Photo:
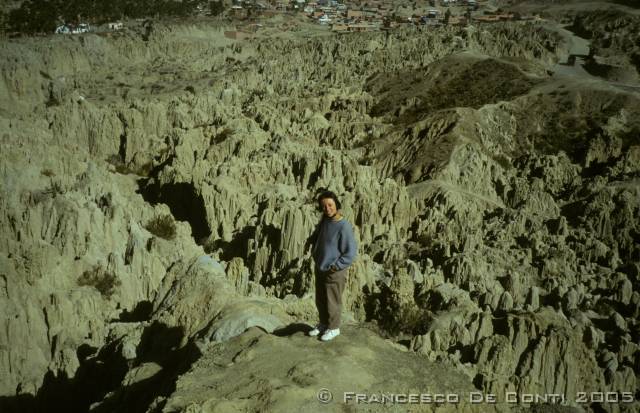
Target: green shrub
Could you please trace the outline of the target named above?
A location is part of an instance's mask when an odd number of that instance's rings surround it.
[[[428,310],[419,308],[413,303],[404,303],[400,308],[398,318],[398,325],[397,327],[399,331],[415,335],[423,334],[426,333],[428,326],[432,318],[432,313]]]
[[[148,231],[157,236],[169,240],[175,238],[176,232],[176,227],[174,219],[171,215],[167,214],[167,215],[158,216],[150,220],[145,226]]]
[[[403,334],[407,334],[416,335],[425,333],[432,317],[430,311],[420,308],[414,303],[405,302],[405,303],[394,302],[384,307],[378,316],[378,324],[385,332],[391,336],[397,336]]]
[[[84,272],[77,280],[78,285],[83,286],[90,286],[97,289],[103,297],[110,298],[117,287],[121,285],[120,280],[113,274],[104,270],[101,266],[97,265],[91,269]]]

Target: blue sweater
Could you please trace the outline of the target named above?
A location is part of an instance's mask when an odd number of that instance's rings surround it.
[[[357,254],[357,246],[351,225],[347,220],[343,218],[337,221],[325,217],[318,226],[314,245],[312,253],[317,267],[322,271],[328,271],[333,264],[340,270],[344,269],[351,265]]]

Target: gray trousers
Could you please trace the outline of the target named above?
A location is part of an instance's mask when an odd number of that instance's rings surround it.
[[[342,306],[342,295],[346,282],[348,272],[348,268],[333,273],[327,272],[322,272],[316,268],[315,275],[316,304],[319,314],[319,318],[320,324],[326,325],[330,329],[339,329]]]

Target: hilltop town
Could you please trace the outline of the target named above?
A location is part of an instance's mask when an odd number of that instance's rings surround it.
[[[498,8],[491,6],[487,0],[432,0],[421,2],[414,2],[410,5],[387,0],[349,1],[325,0],[310,1],[298,0],[278,0],[267,3],[253,0],[234,2],[230,15],[237,19],[246,19],[272,15],[276,13],[293,13],[303,15],[315,23],[329,27],[336,32],[357,32],[395,28],[401,25],[430,26],[455,25],[464,26],[471,23],[486,23],[513,20],[531,19],[535,17],[503,12]]]
[[[351,1],[337,0],[233,0],[232,2],[216,1],[189,4],[175,10],[170,8],[160,11],[156,8],[145,11],[135,10],[108,13],[102,12],[95,14],[81,10],[76,14],[52,9],[46,18],[39,13],[34,16],[26,1],[21,7],[30,10],[20,14],[15,10],[9,14],[9,35],[34,34],[80,34],[89,32],[102,33],[114,32],[164,18],[203,19],[211,18],[236,25],[239,30],[229,32],[228,36],[234,39],[241,39],[251,37],[262,28],[261,24],[275,17],[283,17],[294,25],[308,23],[318,25],[321,29],[339,33],[386,30],[402,27],[415,27],[466,26],[470,24],[492,23],[503,21],[538,19],[538,16],[526,15],[505,11],[488,0],[426,0],[409,3],[386,0],[355,0]],[[118,15],[120,19],[109,19]]]

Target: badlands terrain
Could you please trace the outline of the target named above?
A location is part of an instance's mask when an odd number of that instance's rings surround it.
[[[133,25],[119,33],[3,39],[0,44],[0,373],[0,412],[296,412],[300,411],[635,412],[640,408],[640,99],[637,9],[616,2],[508,2],[502,5],[541,16],[536,20],[418,30],[410,26],[389,31],[339,35],[283,15],[267,21],[255,37],[239,41],[223,36],[234,28],[223,21],[197,20]],[[316,321],[312,260],[307,241],[320,216],[313,199],[325,187],[341,197],[344,215],[354,226],[360,252],[348,278],[341,336],[325,344],[305,334]],[[351,394],[441,394],[450,398],[440,403],[361,403],[343,398]]]

